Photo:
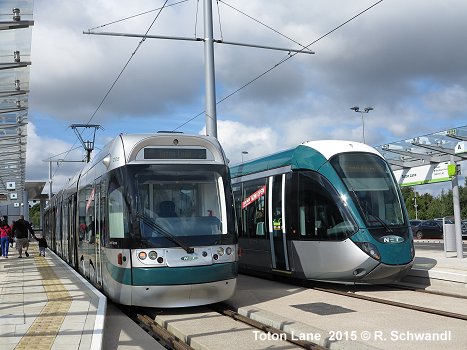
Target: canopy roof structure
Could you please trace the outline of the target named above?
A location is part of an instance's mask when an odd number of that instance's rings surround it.
[[[458,162],[467,160],[467,126],[464,126],[455,128],[409,139],[382,145],[374,147],[386,158],[393,170],[405,169],[451,161]]]
[[[29,78],[29,69],[31,62],[31,41],[33,21],[33,0],[1,0],[0,5],[0,191],[1,199],[21,203],[23,202],[23,194],[26,189],[25,184],[25,173],[26,155],[28,112]]]

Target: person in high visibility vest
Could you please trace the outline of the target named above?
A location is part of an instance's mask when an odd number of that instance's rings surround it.
[[[276,230],[281,230],[282,228],[282,221],[280,217],[273,220],[273,229]]]

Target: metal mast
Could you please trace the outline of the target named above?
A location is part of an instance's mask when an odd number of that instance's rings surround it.
[[[217,138],[217,119],[216,104],[215,81],[214,52],[214,43],[258,48],[291,52],[310,54],[314,54],[314,52],[304,47],[301,49],[292,49],[260,45],[239,43],[213,39],[212,0],[204,0],[203,4],[204,8],[204,38],[173,37],[165,36],[142,34],[103,32],[83,31],[83,34],[131,37],[149,38],[188,41],[204,41],[205,91],[205,103],[206,135]]]
[[[204,0],[204,45],[205,67],[205,97],[206,109],[205,113],[206,119],[206,135],[217,138],[217,120],[216,105],[215,82],[214,55],[213,27],[212,16],[212,0]]]

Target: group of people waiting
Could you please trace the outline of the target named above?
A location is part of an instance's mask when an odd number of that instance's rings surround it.
[[[28,249],[29,247],[29,232],[39,243],[40,256],[45,256],[45,250],[47,247],[47,240],[43,237],[37,238],[31,225],[28,221],[25,220],[23,215],[20,215],[19,219],[10,226],[8,224],[3,218],[0,222],[0,236],[1,256],[8,259],[9,246],[13,247],[13,242],[16,242],[16,248],[19,254],[18,258],[22,258],[23,248],[26,257],[29,257]]]

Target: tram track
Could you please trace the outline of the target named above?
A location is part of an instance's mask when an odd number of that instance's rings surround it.
[[[206,308],[213,311],[218,314],[249,326],[270,335],[271,338],[280,339],[298,348],[313,350],[323,350],[328,349],[315,343],[306,340],[294,339],[290,334],[268,325],[239,314],[226,304],[222,303],[207,305]],[[160,325],[156,320],[157,313],[152,310],[127,310],[127,315],[136,322],[151,336],[158,342],[168,349],[181,350],[195,350],[192,346],[183,339],[171,332],[165,327]],[[191,339],[191,336],[185,337]]]
[[[426,307],[411,304],[397,301],[374,297],[369,296],[355,293],[357,291],[343,291],[339,289],[328,288],[312,286],[308,286],[308,288],[315,290],[339,295],[358,299],[401,308],[427,313],[433,315],[442,316],[467,321],[467,315]],[[434,294],[442,296],[448,296],[441,293],[426,293],[429,294]],[[456,295],[454,296],[448,295],[451,297],[461,298],[464,299],[464,297]],[[417,292],[422,292],[417,290],[413,290]],[[399,287],[400,290],[405,288]],[[412,290],[411,288],[406,290]]]
[[[191,346],[170,332],[165,328],[161,326],[152,318],[149,315],[137,314],[131,318],[136,318],[140,326],[144,329],[158,342],[162,342],[165,347],[170,349],[177,350],[194,350]]]
[[[225,348],[232,348],[233,344],[245,350],[250,349],[245,345],[245,339],[254,333],[268,335],[274,340],[282,340],[282,345],[276,343],[271,347],[313,349],[327,349],[327,343],[313,343],[314,339],[297,338],[297,335],[288,334],[287,331],[270,326],[268,322],[264,323],[253,318],[239,310],[224,303],[218,303],[198,308],[191,308],[174,310],[170,309],[149,309],[143,308],[131,309],[133,319],[152,336],[159,342],[169,349],[219,349],[219,344],[230,345]],[[416,288],[396,285],[381,286],[376,292],[390,292],[381,298],[358,293],[370,293],[374,290],[359,285],[331,287],[324,283],[305,286],[302,280],[301,286],[319,292],[336,294],[346,298],[354,298],[362,300],[429,314],[463,321],[467,321],[467,314],[452,312],[434,308],[414,305],[410,302],[390,300],[396,298],[398,293],[391,295],[393,289],[396,293],[398,289],[423,293],[425,292]],[[455,297],[461,299],[466,299],[458,295],[445,295],[446,293],[424,293],[427,294],[437,294],[441,297]],[[204,338],[216,336],[217,340],[213,343],[211,339],[206,342]],[[190,322],[190,329],[186,332],[181,328]],[[231,322],[227,327],[222,327],[223,322]],[[246,344],[253,344],[253,340],[248,340]],[[327,331],[323,327],[322,335]],[[229,317],[230,321],[223,321]]]
[[[293,279],[294,278],[276,278],[275,280],[279,282],[291,284],[314,290],[368,301],[402,308],[455,319],[467,320],[467,315],[458,313],[410,304],[381,298],[373,297],[361,294],[356,294],[359,292],[366,292],[363,290],[358,290],[358,288],[375,287],[374,285],[360,285],[356,284],[348,285],[337,285],[337,287],[331,283],[317,281]],[[462,295],[450,293],[426,290],[412,286],[408,286],[392,284],[390,285],[379,285],[383,288],[391,288],[410,291],[427,294],[428,295],[435,295],[443,297],[449,297],[459,299],[467,299],[467,297]],[[331,285],[334,287],[329,287]]]
[[[395,289],[408,290],[421,293],[433,295],[437,295],[445,297],[450,297],[460,299],[467,299],[467,296],[453,293],[441,292],[440,291],[428,290],[420,288],[413,286],[400,285],[396,284],[388,285],[388,287],[395,288]]]
[[[174,349],[217,349],[227,338],[231,346],[235,344],[245,350],[250,347],[239,345],[254,333],[267,335],[274,340],[282,340],[282,345],[274,344],[273,347],[312,349],[327,349],[327,343],[314,343],[314,339],[296,337],[301,331],[296,331],[291,334],[281,328],[276,328],[268,322],[245,313],[241,310],[237,310],[235,303],[231,306],[224,302],[196,308],[178,309],[130,309],[134,314],[133,318],[152,336],[167,348]],[[444,310],[443,304],[436,301],[438,297],[455,298],[459,300],[466,299],[464,296],[442,292],[426,291],[415,286],[391,285],[374,286],[358,285],[335,285],[323,282],[288,280],[288,284],[298,285],[317,292],[330,293],[347,298],[353,298],[403,309],[463,321],[467,321],[467,313],[458,313],[456,309],[448,308]],[[426,307],[430,301],[429,295],[434,295],[434,307]],[[217,336],[217,345],[213,345],[212,339],[207,341],[203,338]],[[410,292],[427,294],[426,300],[420,298]],[[367,294],[372,292],[385,294],[376,296]],[[190,325],[188,331],[182,329],[188,322]],[[226,328],[221,325],[225,322],[230,322]],[[254,344],[254,340],[248,340],[246,344]],[[323,328],[321,334],[328,332],[327,328]],[[231,321],[225,321],[228,317]]]
[[[298,339],[294,339],[291,335],[280,330],[276,328],[265,324],[242,315],[238,313],[231,308],[227,305],[223,303],[219,303],[217,304],[209,305],[209,308],[211,308],[215,311],[221,314],[229,317],[235,320],[249,325],[266,333],[275,334],[283,334],[286,341],[290,343],[305,349],[314,350],[322,350],[327,349],[315,343]]]

